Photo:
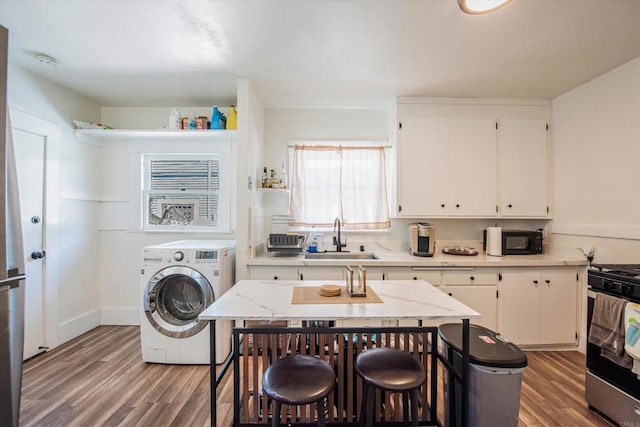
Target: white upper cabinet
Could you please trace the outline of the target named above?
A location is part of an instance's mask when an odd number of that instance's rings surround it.
[[[450,215],[463,216],[496,216],[497,191],[496,186],[497,175],[496,168],[496,121],[492,119],[449,119],[449,170],[443,179],[450,181],[449,190],[448,211]]]
[[[430,118],[408,117],[401,120],[402,127],[399,131],[399,156],[397,177],[399,186],[398,203],[399,214],[403,216],[442,215],[446,214],[449,180],[443,178],[447,177],[449,161],[448,136],[448,123],[446,119]]]
[[[524,111],[518,104],[508,105],[473,104],[451,102],[451,104],[411,103],[398,103],[397,174],[397,201],[396,212],[399,217],[416,218],[424,217],[509,218],[550,218],[549,209],[550,190],[549,161],[550,146],[545,107],[528,107]]]
[[[503,119],[500,123],[500,215],[506,217],[546,217],[548,213],[548,137],[547,122],[543,120],[525,120]]]
[[[409,116],[401,119],[399,133],[398,190],[398,213],[402,216],[459,216],[472,217],[495,216],[497,206],[496,139],[496,123],[494,119],[438,118]]]

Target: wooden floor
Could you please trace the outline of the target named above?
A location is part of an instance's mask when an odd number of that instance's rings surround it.
[[[210,425],[209,410],[209,366],[192,366],[148,364],[141,360],[139,328],[135,326],[101,326],[47,353],[26,362],[24,366],[20,426],[206,426]],[[589,410],[584,399],[584,355],[574,351],[564,352],[527,352],[529,366],[524,370],[518,426],[611,426],[608,422]],[[218,397],[218,425],[229,425],[232,409],[232,391],[230,381],[224,381]]]

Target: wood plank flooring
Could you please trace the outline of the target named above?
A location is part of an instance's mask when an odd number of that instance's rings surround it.
[[[20,426],[182,426],[206,426],[210,425],[209,410],[209,379],[208,366],[147,364],[141,360],[138,326],[101,326],[47,353],[26,362],[24,368],[20,420]],[[527,352],[529,366],[524,370],[519,418],[519,427],[540,426],[608,426],[612,425],[588,409],[584,397],[584,355],[574,351],[564,352]],[[219,390],[218,405],[218,425],[229,425],[232,413],[232,393],[231,374],[227,376]]]

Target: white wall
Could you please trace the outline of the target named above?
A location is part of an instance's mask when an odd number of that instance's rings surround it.
[[[139,324],[142,286],[140,279],[142,249],[146,246],[184,239],[235,239],[234,232],[214,234],[197,232],[179,233],[155,232],[142,232],[139,227],[140,207],[139,201],[140,193],[139,168],[135,162],[136,154],[143,147],[154,147],[154,142],[129,140],[109,140],[102,144],[101,154],[96,164],[100,174],[101,185],[97,196],[99,211],[98,231],[100,260],[99,265],[100,316],[102,324]],[[171,108],[132,108],[102,107],[102,122],[118,129],[159,129],[167,127]],[[179,152],[193,148],[216,151],[215,143],[205,146],[178,141],[170,141],[168,145],[175,144],[175,151]],[[211,116],[211,107],[177,107],[182,114]],[[237,227],[235,205],[236,184],[235,177],[231,187],[232,199],[231,226],[233,230]],[[236,160],[233,153],[230,160],[235,164]],[[219,109],[226,112],[228,105]],[[163,142],[161,146],[166,147],[167,143]]]
[[[552,109],[553,113],[552,128],[554,137],[555,217],[553,224],[554,241],[576,247],[595,245],[595,262],[606,263],[640,263],[640,57],[630,62],[595,79],[553,100]]]
[[[263,202],[257,191],[261,177],[260,172],[264,154],[264,106],[260,95],[249,79],[238,79],[239,121],[238,125],[239,133],[238,161],[237,210],[238,229],[236,235],[239,250],[236,253],[236,279],[241,280],[247,278],[246,261],[255,254],[255,244],[260,242],[264,231],[264,215]],[[246,223],[246,227],[241,226]]]
[[[56,279],[46,283],[46,287],[55,287],[58,293],[58,325],[47,325],[57,329],[57,341],[48,345],[55,346],[99,325],[98,261],[97,204],[86,196],[98,193],[99,179],[96,167],[101,149],[80,142],[74,137],[72,119],[97,122],[100,118],[100,109],[97,104],[25,70],[9,64],[8,101],[10,107],[58,124],[60,131],[58,158],[50,160],[59,171],[58,193],[50,196],[59,198],[58,203],[59,213],[49,213],[52,218],[58,217],[57,222],[49,222],[47,226],[59,239],[47,244],[47,263],[55,265],[58,272]]]

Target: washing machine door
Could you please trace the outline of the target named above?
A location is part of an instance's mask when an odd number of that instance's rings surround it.
[[[198,315],[215,300],[211,284],[201,273],[192,268],[184,266],[173,266],[162,269],[153,276],[147,284],[143,298],[143,306],[147,319],[154,328],[166,336],[178,338],[185,338],[193,335],[204,329],[209,322],[198,319]]]

